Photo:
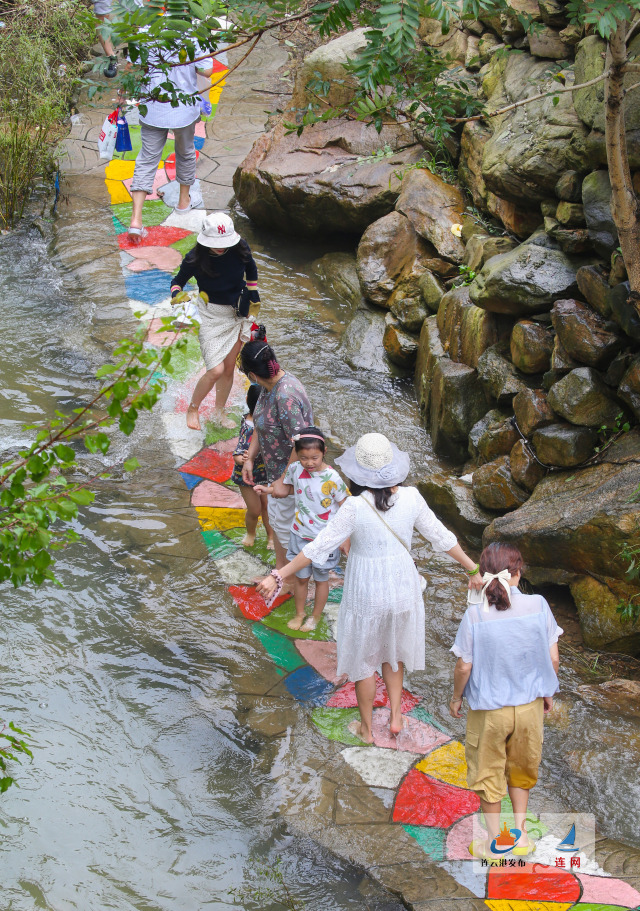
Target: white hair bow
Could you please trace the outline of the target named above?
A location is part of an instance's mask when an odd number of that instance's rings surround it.
[[[496,574],[492,574],[485,572],[482,577],[484,584],[482,589],[483,609],[485,611],[489,611],[489,604],[486,593],[489,586],[493,580],[497,579],[504,587],[508,598],[509,604],[511,604],[510,581],[511,575],[508,569],[505,569]]]

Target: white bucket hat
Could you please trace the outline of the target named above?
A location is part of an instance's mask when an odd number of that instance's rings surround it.
[[[364,435],[340,457],[334,460],[348,478],[360,486],[377,489],[396,486],[405,480],[409,472],[410,462],[408,453],[401,451],[381,433],[369,433]]]
[[[230,247],[238,243],[241,239],[240,235],[235,231],[234,225],[232,219],[226,214],[222,212],[214,212],[204,218],[201,230],[197,237],[197,242],[202,245],[210,248],[221,249]]]

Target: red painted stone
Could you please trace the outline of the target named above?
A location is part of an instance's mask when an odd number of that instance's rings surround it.
[[[480,806],[479,797],[474,793],[433,779],[412,768],[405,778],[398,792],[393,813],[393,820],[404,824],[421,825],[446,829],[463,817],[477,811]]]
[[[222,440],[217,442],[211,447],[219,452],[224,453],[233,453],[238,445],[238,436],[228,440]]]
[[[175,153],[171,153],[165,160],[165,166],[164,170],[169,181],[172,181],[176,179],[176,172]],[[196,161],[198,160],[200,151],[196,150]]]
[[[192,233],[181,228],[161,225],[146,227],[147,235],[141,238],[140,237],[137,245],[131,243],[127,233],[118,234],[118,242],[121,249],[127,250],[133,247],[149,247],[168,246]]]
[[[231,477],[234,465],[233,456],[229,453],[221,453],[208,448],[202,450],[186,463],[179,468],[180,471],[195,475],[219,483],[223,483]]]
[[[332,696],[326,704],[329,707],[348,708],[357,706],[355,690],[355,683],[348,682],[332,695]],[[376,695],[374,701],[374,707],[385,707],[389,705],[389,699],[383,679],[377,676],[376,683]],[[417,705],[420,699],[403,688],[401,702],[401,709],[403,713],[408,713]]]
[[[239,509],[243,509],[245,506],[244,500],[237,490],[208,480],[204,480],[195,488],[192,494],[192,505],[198,507],[228,508]]]
[[[279,596],[271,607],[267,607],[265,602],[253,586],[241,585],[243,586],[230,586],[229,591],[241,612],[247,619],[254,620],[261,620],[273,610],[291,597],[289,594]]]
[[[576,877],[567,871],[537,863],[528,863],[523,867],[500,867],[492,866],[489,870],[487,899],[496,899],[532,901],[577,902],[581,893],[581,886]]]

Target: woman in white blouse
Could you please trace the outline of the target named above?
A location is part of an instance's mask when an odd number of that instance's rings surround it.
[[[401,699],[404,667],[410,672],[425,668],[425,627],[423,597],[424,581],[418,573],[410,553],[413,531],[417,530],[439,551],[446,551],[464,568],[470,578],[469,587],[482,588],[477,565],[465,554],[454,537],[436,517],[415,487],[399,487],[409,472],[409,457],[380,433],[365,434],[335,462],[349,480],[352,494],[325,528],[289,563],[261,581],[257,590],[268,598],[282,582],[313,561],[322,562],[336,547],[351,539],[337,631],[338,673],[354,681],[361,720],[350,729],[365,742],[372,742],[372,714],[376,688],[375,673],[380,668],[389,695],[391,734],[398,734],[402,729]]]

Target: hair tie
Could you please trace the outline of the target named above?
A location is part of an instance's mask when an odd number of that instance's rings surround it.
[[[292,442],[297,442],[303,439],[316,439],[326,443],[324,436],[308,433],[298,433],[291,438]]]
[[[489,611],[489,604],[486,592],[490,584],[497,579],[504,587],[508,597],[509,605],[511,605],[511,595],[509,582],[511,578],[511,572],[507,569],[505,569],[496,574],[492,574],[485,572],[482,577],[484,583],[485,583],[482,589],[483,610],[487,612]]]

